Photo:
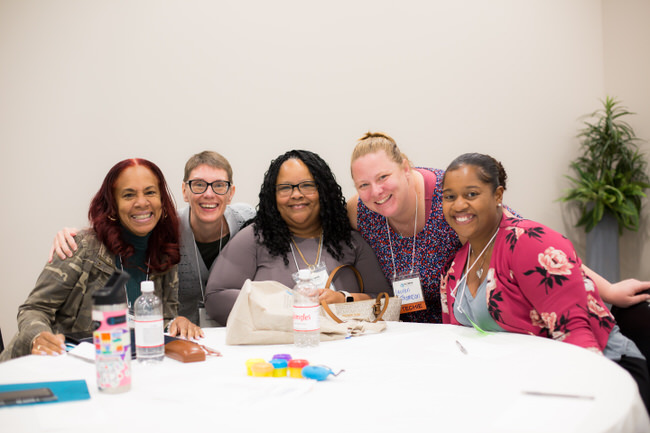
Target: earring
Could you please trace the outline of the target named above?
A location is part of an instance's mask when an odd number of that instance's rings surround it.
[[[502,204],[500,203],[498,203],[498,207],[502,207]]]
[[[113,216],[110,215],[106,217],[111,221],[115,222],[116,220],[117,219]]]

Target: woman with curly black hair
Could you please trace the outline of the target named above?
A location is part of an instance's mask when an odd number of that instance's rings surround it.
[[[206,288],[206,308],[209,316],[224,325],[245,280],[274,280],[290,287],[294,285],[294,276],[299,269],[310,269],[321,288],[320,299],[332,303],[367,299],[381,292],[393,293],[390,286],[380,270],[375,254],[366,242],[350,226],[341,189],[327,163],[315,153],[304,150],[291,150],[273,160],[265,175],[259,196],[257,215],[249,226],[241,230],[226,246],[212,269]],[[352,264],[361,273],[367,293],[359,293],[359,288],[354,274],[350,272],[337,273],[330,288],[324,289],[329,272],[341,264]]]

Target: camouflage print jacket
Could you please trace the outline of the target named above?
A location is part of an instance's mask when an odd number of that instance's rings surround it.
[[[94,230],[85,230],[75,237],[78,247],[72,258],[61,260],[56,256],[51,264],[47,264],[37,280],[35,287],[23,305],[19,306],[18,319],[18,333],[10,343],[0,357],[0,361],[31,354],[31,343],[38,334],[44,331],[60,333],[92,331],[92,294],[102,288],[116,268],[115,257],[97,238]],[[151,279],[155,285],[155,294],[163,300],[163,315],[165,323],[177,316],[178,302],[178,278],[177,265],[163,274],[152,274]]]

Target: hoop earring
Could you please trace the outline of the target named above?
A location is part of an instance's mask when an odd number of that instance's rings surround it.
[[[116,220],[117,219],[113,216],[109,215],[108,217],[107,215],[108,220],[115,222]]]

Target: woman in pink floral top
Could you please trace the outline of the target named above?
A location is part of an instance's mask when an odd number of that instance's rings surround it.
[[[443,183],[443,212],[448,223],[465,243],[452,260],[440,285],[443,323],[475,326],[485,330],[524,333],[571,343],[605,355],[629,371],[638,383],[641,395],[648,409],[650,390],[647,367],[643,357],[633,342],[621,334],[613,317],[600,298],[597,288],[582,270],[580,261],[570,241],[560,234],[536,222],[504,216],[501,205],[507,176],[500,163],[489,156],[474,153],[460,156],[447,168]]]

